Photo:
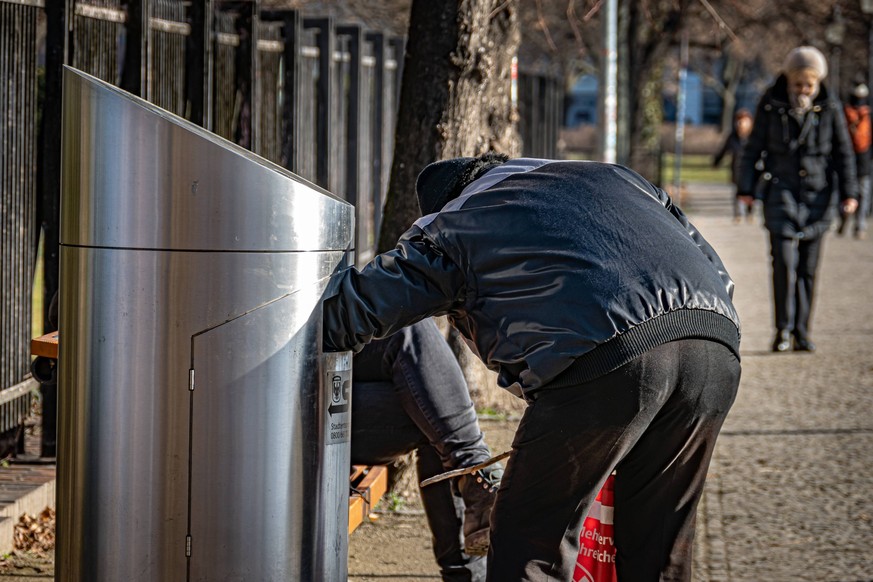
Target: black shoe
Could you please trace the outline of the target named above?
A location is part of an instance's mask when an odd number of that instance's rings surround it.
[[[791,335],[789,331],[785,330],[779,330],[777,333],[772,345],[772,352],[785,352],[791,349]]]
[[[490,515],[504,470],[500,462],[459,478],[458,487],[465,505],[464,520],[464,552],[470,556],[482,556],[487,555],[490,543]]]
[[[817,346],[810,340],[804,336],[795,336],[794,341],[794,351],[815,352]]]

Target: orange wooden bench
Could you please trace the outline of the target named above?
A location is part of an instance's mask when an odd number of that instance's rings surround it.
[[[387,491],[388,475],[387,467],[379,465],[374,466],[354,465],[351,470],[350,477],[349,522],[349,535],[367,519],[373,508]],[[58,359],[58,350],[59,332],[52,332],[31,340],[31,354],[35,356],[54,360]]]

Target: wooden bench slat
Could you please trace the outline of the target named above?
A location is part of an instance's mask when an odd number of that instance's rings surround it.
[[[368,469],[358,483],[350,482],[353,489],[349,502],[349,534],[355,531],[358,526],[366,520],[372,509],[387,492],[388,482],[388,471],[386,466],[376,465],[368,468]]]

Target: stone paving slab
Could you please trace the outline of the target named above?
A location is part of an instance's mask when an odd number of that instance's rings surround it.
[[[14,528],[23,512],[35,517],[47,507],[55,508],[55,465],[32,465],[12,464],[6,467],[0,467],[0,555],[12,551]]]

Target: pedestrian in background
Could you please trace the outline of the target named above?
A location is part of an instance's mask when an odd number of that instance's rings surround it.
[[[750,111],[746,109],[741,109],[736,112],[732,129],[713,159],[713,166],[718,167],[726,155],[731,155],[731,181],[735,187],[739,184],[740,165],[743,151],[751,133],[753,122],[753,117]],[[733,216],[735,222],[740,222],[744,217],[751,221],[754,217],[754,206],[747,201],[736,198],[733,202]]]
[[[870,208],[871,184],[871,121],[870,110],[868,102],[869,89],[865,84],[859,83],[854,87],[845,107],[846,120],[854,151],[859,192],[859,206],[857,211],[852,215],[841,214],[840,226],[838,232],[843,235],[847,230],[851,217],[854,216],[854,236],[859,239],[865,239],[867,232],[867,220]]]
[[[498,384],[529,403],[517,430],[491,518],[491,535],[487,566],[489,582],[571,580],[580,550],[580,533],[596,494],[615,469],[615,536],[618,579],[690,581],[696,510],[717,436],[736,395],[740,375],[738,318],[731,299],[733,284],[718,255],[665,192],[625,167],[597,162],[518,159],[488,153],[477,158],[458,158],[429,164],[418,177],[416,189],[423,215],[401,238],[394,250],[379,255],[360,271],[353,268],[335,273],[324,301],[324,350],[359,349],[374,337],[387,337],[405,326],[435,314],[446,314],[474,351],[498,376]]]
[[[793,348],[799,351],[815,351],[815,345],[810,338],[810,324],[816,274],[824,236],[829,229],[838,203],[843,214],[852,214],[858,206],[854,154],[842,107],[822,81],[827,77],[827,61],[819,50],[810,46],[801,46],[790,51],[784,62],[782,72],[760,100],[756,111],[752,133],[743,154],[740,168],[739,197],[748,204],[756,194],[762,198],[765,226],[768,231],[772,260],[772,281],[776,332],[772,345],[773,351],[784,352]],[[764,188],[755,188],[759,173],[755,164],[764,157]]]

